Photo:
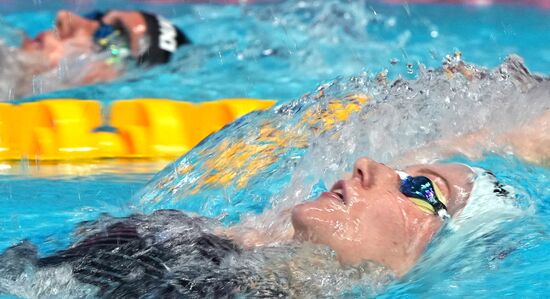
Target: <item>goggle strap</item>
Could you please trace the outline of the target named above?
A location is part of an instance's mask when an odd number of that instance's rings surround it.
[[[439,203],[438,207],[433,208],[435,207],[428,202],[424,199],[419,198],[409,197],[409,201],[410,200],[414,203],[423,211],[427,213],[437,215],[443,220],[450,219],[450,216],[446,209],[445,205],[441,203]]]
[[[445,197],[437,185],[438,184],[436,184],[430,180],[430,183],[431,181],[433,188],[434,186],[434,191],[437,198],[444,206],[446,210],[446,207],[447,201]]]
[[[435,214],[436,212],[433,206],[428,202],[424,199],[411,197],[408,197],[410,201],[411,200],[414,203],[422,210],[430,214]]]
[[[448,213],[446,209],[439,209],[437,213],[439,217],[443,220],[446,220],[451,218],[449,213]]]

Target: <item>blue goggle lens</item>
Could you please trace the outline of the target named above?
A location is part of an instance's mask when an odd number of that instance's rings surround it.
[[[435,184],[428,178],[424,176],[411,176],[400,173],[401,178],[400,191],[406,196],[410,198],[414,198],[419,199],[426,202],[433,208],[434,214],[439,215],[443,220],[450,217],[447,211],[447,207],[445,205],[438,197],[436,190]]]
[[[414,177],[410,176],[402,180],[400,188],[401,192],[408,197],[412,197],[426,200],[432,205],[437,203],[435,189],[431,181],[427,177],[423,176],[416,176]]]

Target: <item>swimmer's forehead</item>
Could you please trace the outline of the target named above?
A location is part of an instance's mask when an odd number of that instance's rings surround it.
[[[442,179],[446,181],[450,180],[451,181],[459,177],[471,176],[474,172],[470,166],[460,163],[434,163],[432,164],[418,164],[410,165],[400,169],[396,167],[396,173],[402,178],[408,175],[414,176],[423,175],[434,176]],[[352,172],[347,172],[343,174],[343,179],[349,179],[353,176]]]
[[[407,166],[402,170],[407,171],[422,171],[433,172],[437,174],[443,174],[447,172],[472,172],[471,168],[465,164],[457,163],[435,163],[431,164],[416,164]]]

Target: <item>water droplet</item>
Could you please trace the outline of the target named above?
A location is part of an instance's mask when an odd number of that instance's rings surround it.
[[[262,51],[262,55],[267,56],[272,55],[274,52],[274,50],[270,48],[268,49],[266,49]]]
[[[377,12],[371,7],[371,11],[372,10],[374,16],[377,16]]]
[[[461,61],[462,53],[460,51],[456,51],[454,54],[454,57],[457,62]]]
[[[413,66],[411,63],[407,63],[407,72],[408,74],[412,74],[414,73]]]

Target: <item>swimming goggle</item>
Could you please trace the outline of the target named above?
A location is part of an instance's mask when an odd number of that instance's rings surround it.
[[[98,40],[107,37],[117,30],[114,26],[107,24],[106,25],[103,21],[103,17],[106,15],[102,12],[100,11],[92,11],[92,12],[82,15],[82,17],[87,19],[90,20],[96,21],[98,22],[100,26],[99,27],[94,34],[94,40]]]
[[[420,208],[425,211],[432,214],[437,215],[443,220],[449,219],[450,216],[447,210],[445,198],[435,183],[434,183],[428,178],[424,176],[411,176],[406,173],[401,171],[396,171],[401,178],[400,191]]]
[[[122,26],[112,26],[103,22],[104,13],[100,11],[94,11],[83,15],[83,17],[90,20],[94,20],[98,22],[100,26],[94,33],[93,38],[96,44],[101,47],[102,50],[108,50],[111,54],[111,58],[106,62],[110,63],[121,62],[119,61],[130,56],[130,53],[128,45],[128,38],[125,31]]]

